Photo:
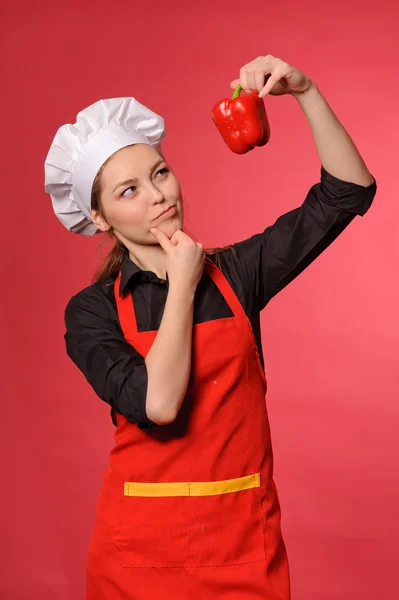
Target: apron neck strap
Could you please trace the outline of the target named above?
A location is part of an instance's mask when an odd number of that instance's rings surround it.
[[[205,267],[208,273],[220,291],[232,311],[234,316],[245,316],[245,312],[239,300],[222,272],[209,257],[206,257],[206,262]]]

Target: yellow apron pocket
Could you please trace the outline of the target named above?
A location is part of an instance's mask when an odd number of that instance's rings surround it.
[[[122,560],[125,567],[174,567],[217,566],[263,560],[265,556],[259,473],[231,480],[208,482],[177,482],[155,484],[149,483],[125,482],[118,538],[118,544],[123,556]]]

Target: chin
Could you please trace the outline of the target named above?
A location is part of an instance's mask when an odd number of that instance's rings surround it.
[[[169,237],[171,237],[177,230],[181,229],[181,223],[180,219],[175,219],[177,220],[173,220],[165,222],[159,225],[159,229],[163,231]]]

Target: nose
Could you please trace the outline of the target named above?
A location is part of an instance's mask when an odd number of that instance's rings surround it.
[[[160,189],[155,185],[151,185],[150,188],[149,192],[150,196],[150,201],[152,204],[156,204],[161,203],[165,200],[164,195]]]

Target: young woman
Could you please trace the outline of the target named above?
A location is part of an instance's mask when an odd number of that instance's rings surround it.
[[[267,302],[308,266],[358,215],[365,215],[375,195],[376,183],[348,135],[327,104],[313,81],[290,65],[270,55],[244,65],[232,87],[240,83],[244,90],[274,95],[291,94],[297,100],[311,128],[321,162],[321,180],[311,187],[302,205],[279,218],[272,226],[222,251],[206,251],[183,231],[184,207],[179,181],[159,148],[164,131],[162,119],[132,98],[103,99],[79,113],[75,124],[62,126],[55,137],[46,160],[46,190],[50,193],[56,214],[70,231],[85,234],[107,232],[117,241],[94,283],[73,297],[66,308],[66,350],[99,396],[110,405],[116,440],[100,494],[87,562],[87,600],[143,600],[147,599],[200,600],[286,600],[290,597],[288,563],[280,528],[280,509],[273,478],[273,461],[265,399],[266,389],[259,316]]]

